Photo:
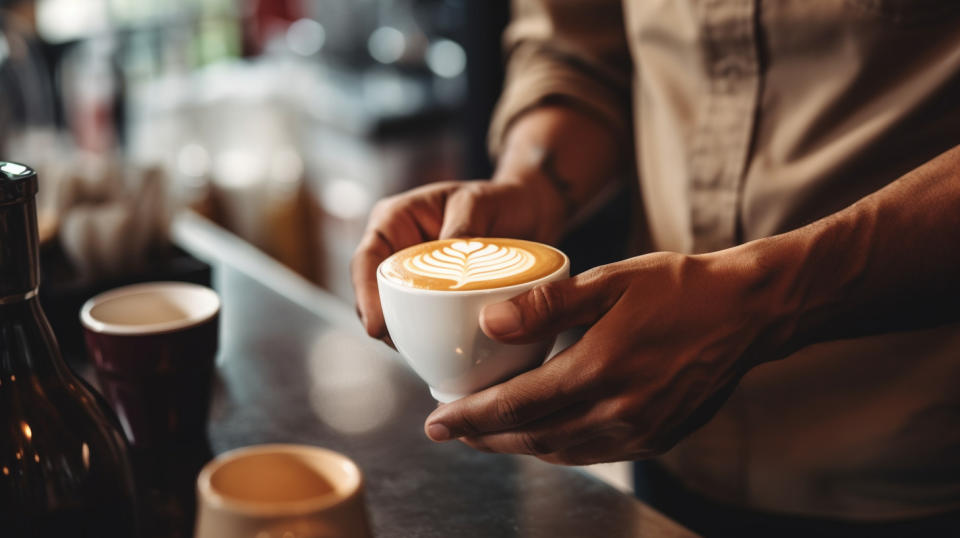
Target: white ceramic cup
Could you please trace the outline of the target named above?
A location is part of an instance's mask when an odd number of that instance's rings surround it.
[[[195,538],[372,538],[365,506],[362,473],[353,461],[339,453],[312,446],[284,444],[272,444],[247,447],[225,452],[206,465],[198,476],[197,486],[199,502]]]
[[[434,398],[440,402],[447,403],[481,390],[541,364],[554,344],[555,337],[531,344],[513,345],[495,341],[485,335],[479,325],[479,314],[486,305],[507,300],[532,289],[538,285],[569,277],[569,259],[558,250],[564,258],[563,266],[547,276],[524,283],[498,288],[462,291],[420,289],[402,285],[383,276],[383,264],[376,270],[382,310],[391,340],[416,373],[427,383]]]

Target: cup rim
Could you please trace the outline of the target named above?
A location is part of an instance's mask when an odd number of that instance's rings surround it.
[[[461,296],[482,295],[514,290],[522,291],[553,279],[560,273],[569,272],[570,262],[569,257],[561,250],[549,244],[536,242],[558,252],[563,258],[563,264],[554,271],[537,279],[512,285],[491,288],[467,290],[436,290],[412,287],[397,283],[384,276],[382,272],[384,265],[392,255],[378,264],[376,272],[378,285],[384,283],[397,290],[417,295],[436,295]]]
[[[362,472],[353,460],[340,452],[312,445],[275,443],[254,445],[232,449],[217,456],[203,467],[197,478],[198,501],[216,509],[258,516],[296,516],[326,510],[349,502],[360,493],[364,480]],[[211,480],[214,474],[226,464],[242,457],[269,453],[321,456],[334,459],[346,472],[349,477],[343,492],[336,491],[327,495],[295,501],[271,502],[247,501],[232,498],[218,493],[213,487]]]
[[[187,282],[161,281],[136,284],[118,287],[96,295],[85,302],[80,311],[81,324],[88,330],[99,334],[120,335],[142,335],[166,333],[198,326],[212,319],[220,313],[221,301],[216,291],[206,286]],[[126,296],[158,290],[178,290],[201,294],[207,302],[198,312],[178,320],[158,323],[130,325],[105,322],[97,319],[91,314],[94,308],[108,301]]]

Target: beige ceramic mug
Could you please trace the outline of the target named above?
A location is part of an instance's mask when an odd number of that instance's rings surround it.
[[[337,452],[307,445],[273,444],[241,448],[224,453],[206,465],[198,477],[198,508],[195,538],[372,538],[365,506],[362,473],[353,461]]]

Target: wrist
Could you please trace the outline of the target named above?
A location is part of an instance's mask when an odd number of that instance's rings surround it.
[[[842,335],[843,327],[856,322],[848,318],[849,303],[863,276],[865,266],[864,243],[867,239],[858,220],[865,215],[859,210],[832,216],[791,232],[756,240],[728,250],[743,268],[747,293],[746,303],[765,333],[759,344],[766,351],[769,361],[782,358],[805,346]]]
[[[749,340],[742,356],[744,371],[762,363],[782,359],[800,348],[799,321],[806,306],[804,295],[798,287],[799,263],[792,246],[778,237],[753,241],[736,247],[699,256],[705,259],[713,281],[728,291],[720,300],[730,301],[733,316],[739,316],[742,329]]]
[[[537,107],[527,112],[514,122],[507,132],[497,164],[494,181],[508,183],[522,183],[539,194],[538,204],[546,204],[563,215],[562,221],[568,221],[578,210],[589,202],[613,180],[623,175],[628,154],[623,145],[623,141],[616,138],[605,123],[574,107],[559,105]]]

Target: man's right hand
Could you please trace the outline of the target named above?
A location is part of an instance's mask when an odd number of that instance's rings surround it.
[[[382,261],[399,250],[423,242],[440,238],[463,237],[499,237],[522,238],[548,243],[555,243],[563,232],[566,215],[563,200],[541,182],[481,181],[452,181],[431,184],[382,200],[376,204],[371,214],[366,231],[352,259],[351,269],[358,313],[367,333],[390,344],[381,309],[376,274],[377,268]]]

